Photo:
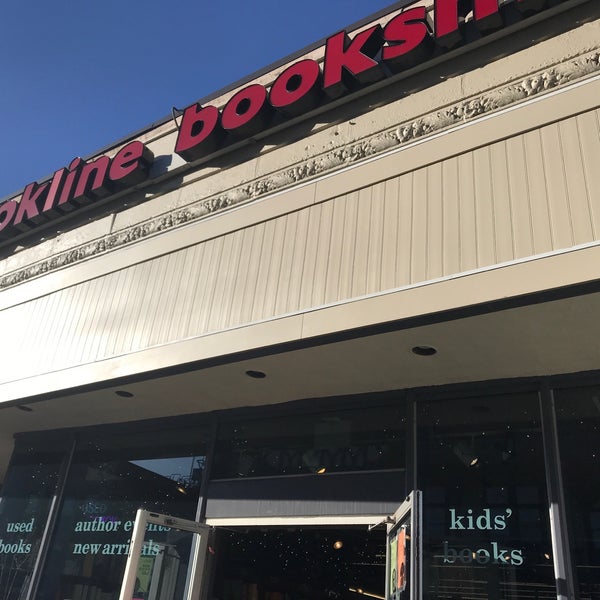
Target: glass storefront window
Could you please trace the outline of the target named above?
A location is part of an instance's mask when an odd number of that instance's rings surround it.
[[[403,468],[405,464],[405,407],[375,407],[358,410],[343,410],[318,414],[290,416],[223,424],[220,429],[212,478],[233,478],[381,470]]]
[[[142,508],[188,519],[195,518],[206,453],[203,432],[197,429],[189,430],[154,431],[80,443],[73,459],[49,557],[44,572],[38,596],[38,600],[116,600],[121,586],[136,510]],[[157,559],[169,533],[164,527],[152,525],[141,555],[149,561]],[[135,597],[146,600],[148,592],[140,581]]]
[[[64,452],[38,452],[27,446],[17,446],[6,481],[0,495],[0,599],[5,600],[22,600],[27,592],[36,558],[48,515],[52,497],[55,491],[57,475],[64,457]]]
[[[592,600],[600,600],[600,488],[598,484],[600,469],[600,387],[579,389],[561,390],[555,392],[555,401],[564,493],[566,504],[571,545],[571,550],[580,597]]]
[[[424,554],[424,598],[485,598],[506,600],[516,598],[556,598],[552,556],[538,394],[515,394],[489,397],[475,397],[423,403],[419,408],[418,481],[423,492]]]

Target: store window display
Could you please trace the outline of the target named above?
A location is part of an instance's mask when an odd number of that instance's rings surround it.
[[[141,508],[189,519],[195,518],[206,453],[202,430],[195,429],[148,432],[97,439],[80,443],[75,453],[67,481],[50,553],[37,596],[40,600],[52,600],[56,598],[116,600],[120,589],[137,509]],[[169,529],[153,525],[142,551],[144,561],[153,561],[163,557],[165,548],[172,548]],[[150,582],[140,581],[136,598],[147,600]]]
[[[600,386],[567,390],[556,390],[555,401],[562,475],[570,536],[570,545],[574,567],[576,585],[579,589],[580,597],[595,600],[600,600],[600,487],[597,482],[600,471]]]
[[[461,398],[420,404],[419,412],[418,481],[423,492],[424,546],[424,598],[484,597],[500,600],[528,597],[533,593],[539,598],[556,598],[551,546],[539,400],[537,392],[520,394]]]
[[[33,569],[45,529],[47,518],[55,491],[58,477],[66,452],[60,452],[60,444],[54,446],[57,450],[46,452],[39,452],[27,444],[18,443],[0,498],[0,596],[4,600],[21,600],[29,590]]]

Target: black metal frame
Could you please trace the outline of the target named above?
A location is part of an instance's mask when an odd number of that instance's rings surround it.
[[[26,598],[30,600],[35,599],[59,514],[71,463],[79,441],[87,440],[90,436],[99,437],[154,430],[157,425],[191,428],[210,425],[207,443],[207,460],[196,516],[199,521],[204,521],[211,467],[215,453],[219,423],[234,420],[313,413],[364,406],[367,398],[371,407],[392,405],[401,402],[407,402],[407,417],[405,489],[417,489],[418,458],[417,445],[417,407],[422,400],[448,400],[484,394],[489,395],[536,391],[539,396],[548,499],[553,525],[551,533],[554,550],[557,591],[559,600],[577,598],[575,575],[569,548],[555,411],[553,389],[581,387],[600,383],[600,372],[588,372],[579,374],[511,380],[491,381],[372,394],[365,394],[324,399],[323,403],[310,399],[269,407],[259,407],[251,409],[235,409],[210,414],[159,419],[133,424],[106,425],[50,432],[38,432],[18,435],[16,439],[32,444],[44,440],[46,444],[58,434],[64,442],[65,436],[71,439],[71,446],[63,461],[52,500]]]

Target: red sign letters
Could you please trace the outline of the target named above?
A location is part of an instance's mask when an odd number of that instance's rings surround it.
[[[430,31],[425,6],[407,7],[383,26],[377,24],[360,31],[351,38],[344,30],[326,39],[323,65],[312,59],[301,60],[284,69],[268,90],[261,84],[252,84],[238,91],[221,110],[212,105],[195,104],[186,108],[183,114],[174,151],[190,163],[209,155],[229,141],[250,137],[266,129],[274,122],[276,113],[282,118],[300,115],[326,102],[426,61],[435,54],[457,45],[462,39],[458,0],[434,0],[434,31]],[[473,25],[481,32],[503,27],[505,9],[500,7],[499,0],[470,0],[473,11]],[[511,7],[515,13],[542,10],[547,0],[514,0]]]
[[[464,28],[461,24],[459,5],[464,9],[462,0],[434,0],[433,32],[429,24],[425,7],[409,4],[384,25],[372,25],[351,36],[344,31],[334,34],[326,40],[322,65],[312,59],[301,59],[283,70],[268,89],[260,83],[253,83],[237,91],[221,109],[213,105],[194,104],[184,110],[176,139],[175,152],[187,162],[199,161],[233,141],[254,136],[287,119],[304,114],[320,105],[421,63],[461,43]],[[75,209],[111,195],[122,189],[135,185],[147,178],[154,154],[140,142],[132,140],[111,159],[103,156],[87,163],[76,157],[69,166],[56,171],[51,179],[41,184],[35,182],[28,185],[21,196],[0,204],[0,241],[28,231]],[[473,13],[472,26],[481,33],[503,27],[511,9],[510,21],[518,18],[519,13],[536,12],[544,8],[548,0],[515,0],[504,3],[499,0],[470,0],[466,3]]]

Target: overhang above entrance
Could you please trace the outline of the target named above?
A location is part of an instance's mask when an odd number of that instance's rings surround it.
[[[14,405],[1,409],[0,433],[4,438],[17,432],[102,424],[288,402],[294,400],[498,379],[541,376],[598,369],[598,344],[600,325],[597,318],[600,294],[597,292],[428,324],[334,341],[327,340],[308,347],[263,349],[241,359],[223,359],[222,364],[198,365],[188,371],[161,375],[148,373],[145,378],[124,379],[66,393],[57,393],[47,398],[34,398],[18,403],[32,409],[25,411]],[[428,357],[413,353],[413,347],[434,347],[438,352]],[[265,378],[252,377],[252,372],[264,372]]]

